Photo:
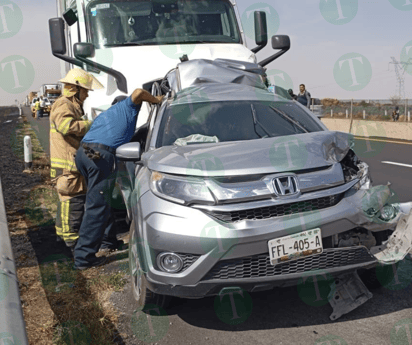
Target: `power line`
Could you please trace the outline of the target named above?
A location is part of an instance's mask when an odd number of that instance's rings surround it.
[[[405,97],[405,87],[404,83],[405,79],[405,73],[409,65],[412,65],[411,58],[409,58],[407,62],[399,62],[394,58],[396,57],[391,57],[392,61],[388,65],[393,64],[395,67],[395,71],[398,83],[397,92],[400,99],[404,99]]]

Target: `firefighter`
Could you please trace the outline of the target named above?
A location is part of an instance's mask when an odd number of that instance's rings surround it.
[[[115,223],[110,204],[115,182],[116,168],[116,159],[115,154],[116,148],[132,139],[135,131],[137,117],[143,101],[151,103],[160,103],[162,96],[155,97],[145,90],[136,89],[130,97],[120,101],[98,116],[93,123],[92,127],[82,140],[81,146],[77,151],[75,161],[80,172],[85,178],[87,186],[87,192],[85,208],[85,212],[79,232],[79,239],[74,250],[75,268],[81,270],[100,265],[104,263],[107,258],[95,256],[99,249],[115,249],[117,240]]]
[[[62,96],[58,98],[51,109],[50,120],[50,142],[51,176],[56,185],[56,189],[59,196],[59,201],[56,220],[56,232],[58,237],[64,240],[65,244],[73,250],[78,238],[78,234],[84,212],[84,208],[86,192],[86,185],[83,177],[77,170],[74,159],[76,151],[80,145],[80,141],[89,129],[92,122],[84,119],[83,103],[88,96],[88,91],[95,89],[100,89],[104,87],[90,74],[80,69],[72,69],[67,73],[66,77],[60,80],[64,85]]]

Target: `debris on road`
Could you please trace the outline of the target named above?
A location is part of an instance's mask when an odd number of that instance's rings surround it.
[[[373,297],[372,293],[367,288],[361,280],[356,271],[350,273],[341,275],[336,278],[333,284],[335,284],[335,289],[332,289],[328,298],[329,302],[333,308],[333,312],[330,316],[330,320],[335,320],[359,307]]]

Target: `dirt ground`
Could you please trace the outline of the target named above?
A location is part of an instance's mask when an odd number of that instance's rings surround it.
[[[109,300],[112,293],[124,288],[127,270],[127,251],[123,250],[112,254],[110,258],[110,263],[103,268],[91,269],[81,272],[73,270],[73,256],[63,242],[59,242],[55,234],[54,223],[58,197],[49,178],[49,159],[44,153],[33,131],[25,118],[21,119],[11,113],[18,113],[17,108],[0,107],[0,175],[2,183],[9,228],[16,264],[23,310],[27,332],[30,344],[124,344],[122,337],[117,330],[118,315]],[[31,136],[33,147],[33,172],[24,172],[23,153],[23,138],[26,134]],[[127,242],[127,236],[122,238]]]

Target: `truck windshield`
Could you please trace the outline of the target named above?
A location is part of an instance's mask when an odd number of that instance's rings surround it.
[[[213,102],[171,105],[166,109],[161,121],[156,147],[172,145],[177,139],[187,137],[194,134],[212,137],[216,136],[220,142],[231,141],[251,140],[268,137],[276,137],[302,133],[322,131],[323,129],[307,111],[293,102],[225,101],[227,102]]]
[[[86,9],[92,41],[96,48],[115,47],[129,45],[156,45],[202,43],[240,43],[240,36],[234,9],[228,0],[157,0],[107,1],[98,0],[89,2]]]

